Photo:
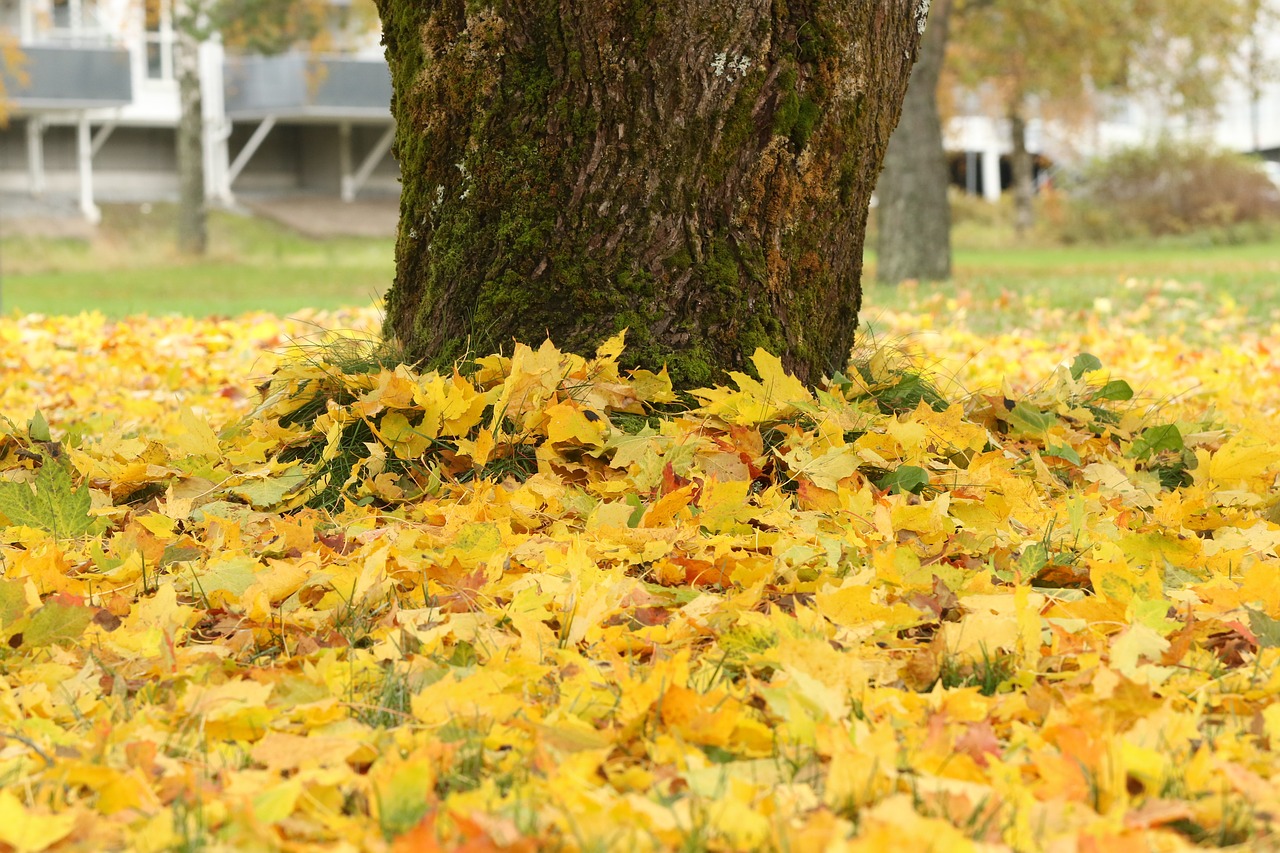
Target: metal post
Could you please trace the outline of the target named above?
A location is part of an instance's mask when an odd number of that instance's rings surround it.
[[[228,168],[226,184],[229,192],[232,184],[274,126],[276,122],[275,116],[267,116],[258,126]]]
[[[77,126],[77,155],[80,183],[80,208],[87,221],[95,225],[101,221],[101,212],[94,202],[92,163],[93,148],[90,124],[87,111],[83,111],[79,114]]]
[[[33,42],[35,37],[35,14],[32,2],[19,2],[19,36],[21,44],[29,44]]]
[[[43,137],[44,127],[43,120],[38,116],[33,115],[27,119],[27,149],[30,184],[30,192],[33,197],[39,197],[45,192],[45,176],[43,152]]]
[[[117,121],[113,119],[102,125],[95,134],[93,134],[90,154],[91,158],[96,157],[100,150],[116,128],[117,126]]]
[[[391,123],[366,155],[351,181],[351,193],[353,197],[366,182],[374,170],[389,150],[394,139],[395,125]]]
[[[999,150],[994,147],[982,151],[983,195],[988,201],[995,202],[999,200],[1001,193],[1001,176]]]
[[[356,191],[352,174],[352,127],[350,121],[344,121],[339,124],[338,155],[340,175],[340,194],[342,202],[349,203],[355,200]]]

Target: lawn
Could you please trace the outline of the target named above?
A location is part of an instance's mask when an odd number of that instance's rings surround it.
[[[215,212],[211,220],[211,248],[208,258],[197,261],[177,259],[172,249],[171,210],[160,204],[144,215],[136,205],[106,206],[104,223],[94,241],[0,238],[1,283],[4,312],[59,314],[98,311],[111,319],[139,313],[230,317],[250,310],[286,314],[302,308],[328,309],[368,305],[384,296],[394,274],[392,239],[347,238],[316,240],[301,237],[272,222]],[[1193,330],[1205,309],[1231,303],[1252,320],[1268,322],[1280,319],[1280,245],[1258,243],[1246,245],[992,248],[956,248],[954,281],[894,287],[874,283],[874,254],[869,254],[862,317],[870,332],[885,327],[878,319],[886,311],[909,310],[930,317],[934,327],[961,317],[976,331],[1004,331],[1024,324],[1032,313],[1042,315],[1037,324],[1079,324],[1087,314],[1114,314]],[[989,228],[978,236],[989,242]]]
[[[1275,489],[1280,469],[1280,334],[1263,308],[1275,263],[1261,247],[1230,250],[1034,250],[962,255],[956,284],[868,290],[873,332],[844,374],[818,389],[804,387],[761,351],[749,376],[677,401],[663,374],[619,371],[620,339],[583,358],[545,347],[478,359],[462,375],[419,374],[370,346],[377,308],[181,317],[157,290],[140,317],[5,315],[0,327],[0,845],[21,851],[222,849],[287,850],[1089,850],[1272,849],[1280,832],[1280,528]],[[300,282],[329,249],[253,227],[236,239],[236,269],[265,265]],[[66,245],[44,255],[80,276],[93,262]],[[128,280],[142,266],[121,252],[102,262]],[[46,261],[28,246],[18,282]],[[246,289],[240,308],[265,307]]]
[[[170,228],[172,208],[157,204],[145,215],[137,205],[106,205],[99,233],[92,241],[21,238],[0,238],[1,282],[4,312],[63,314],[97,311],[112,319],[142,313],[153,315],[232,316],[253,310],[285,314],[304,308],[326,309],[369,304],[384,296],[394,273],[393,240],[362,238],[308,239],[269,221],[216,212],[211,215],[209,255],[201,260],[182,259],[175,254]]]
[[[1259,243],[1239,246],[1149,246],[1017,248],[977,250],[959,247],[954,256],[954,281],[890,286],[874,283],[874,256],[869,257],[864,294],[863,320],[875,328],[877,315],[884,310],[913,310],[932,316],[934,325],[943,325],[962,312],[967,324],[977,331],[1005,331],[1027,323],[1032,312],[1042,314],[1036,324],[1079,325],[1088,314],[1125,316],[1128,322],[1195,330],[1197,318],[1225,306],[1235,306],[1251,320],[1267,323],[1280,320],[1280,244]]]

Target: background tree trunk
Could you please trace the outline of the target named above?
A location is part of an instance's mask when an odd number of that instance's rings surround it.
[[[1033,204],[1034,188],[1033,161],[1027,146],[1027,124],[1022,99],[1015,97],[1011,104],[1009,115],[1012,149],[1011,162],[1015,209],[1015,231],[1020,236],[1026,236],[1034,226],[1034,213]]]
[[[396,279],[388,297],[385,334],[404,343],[407,357],[443,367],[466,353],[509,348],[512,338],[536,345],[548,335],[565,350],[583,352],[628,326],[627,366],[668,367],[682,388],[716,381],[725,369],[743,369],[757,345],[771,350],[805,380],[845,366],[856,328],[867,204],[898,113],[923,25],[925,0],[604,0],[582,4],[554,0],[377,0],[394,89],[395,149],[403,179]]]
[[[877,280],[895,284],[907,279],[944,280],[951,276],[950,211],[948,196],[949,177],[936,94],[948,39],[952,0],[934,0],[902,109],[902,117],[891,138],[877,189]]]
[[[203,113],[199,61],[199,39],[193,32],[194,24],[184,17],[190,13],[183,9],[183,18],[175,21],[177,31],[174,52],[174,69],[179,88],[180,116],[177,131],[177,164],[179,185],[178,230],[177,242],[179,250],[186,254],[203,255],[207,247],[207,218],[204,171]],[[175,19],[180,11],[175,8]]]

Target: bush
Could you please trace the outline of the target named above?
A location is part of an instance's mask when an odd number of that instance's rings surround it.
[[[1240,155],[1201,146],[1164,141],[1152,147],[1127,149],[1093,162],[1068,187],[1070,198],[1062,235],[1067,242],[1119,240],[1197,234],[1213,242],[1241,242],[1261,238],[1280,224],[1280,188],[1270,181],[1258,161]]]

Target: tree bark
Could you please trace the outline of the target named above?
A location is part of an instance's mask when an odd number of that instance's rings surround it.
[[[174,69],[179,88],[180,114],[177,130],[177,162],[179,189],[177,240],[179,251],[192,255],[203,255],[207,248],[207,215],[205,194],[203,112],[199,64],[199,40],[193,32],[194,23],[186,20],[175,20],[177,33],[174,48]]]
[[[899,124],[891,137],[877,188],[877,280],[893,284],[906,280],[946,280],[951,276],[950,209],[947,195],[950,178],[946,162],[937,97],[937,89],[948,39],[952,0],[933,0],[920,49],[919,58],[911,74]]]
[[[659,369],[665,362],[679,387],[703,385],[741,368],[758,345],[777,353],[796,375],[811,380],[846,365],[859,312],[862,245],[869,199],[915,58],[928,0],[492,0],[377,0],[392,77],[397,155],[403,178],[396,278],[388,296],[384,334],[403,343],[407,358],[445,367],[467,353],[508,347],[512,338],[535,345],[549,335],[562,349],[584,353],[625,327],[630,329],[624,365]]]
[[[1032,158],[1027,146],[1027,123],[1021,98],[1015,97],[1011,103],[1009,115],[1012,149],[1011,161],[1015,208],[1015,230],[1019,237],[1026,236],[1034,226],[1034,212],[1033,207],[1034,183]]]

